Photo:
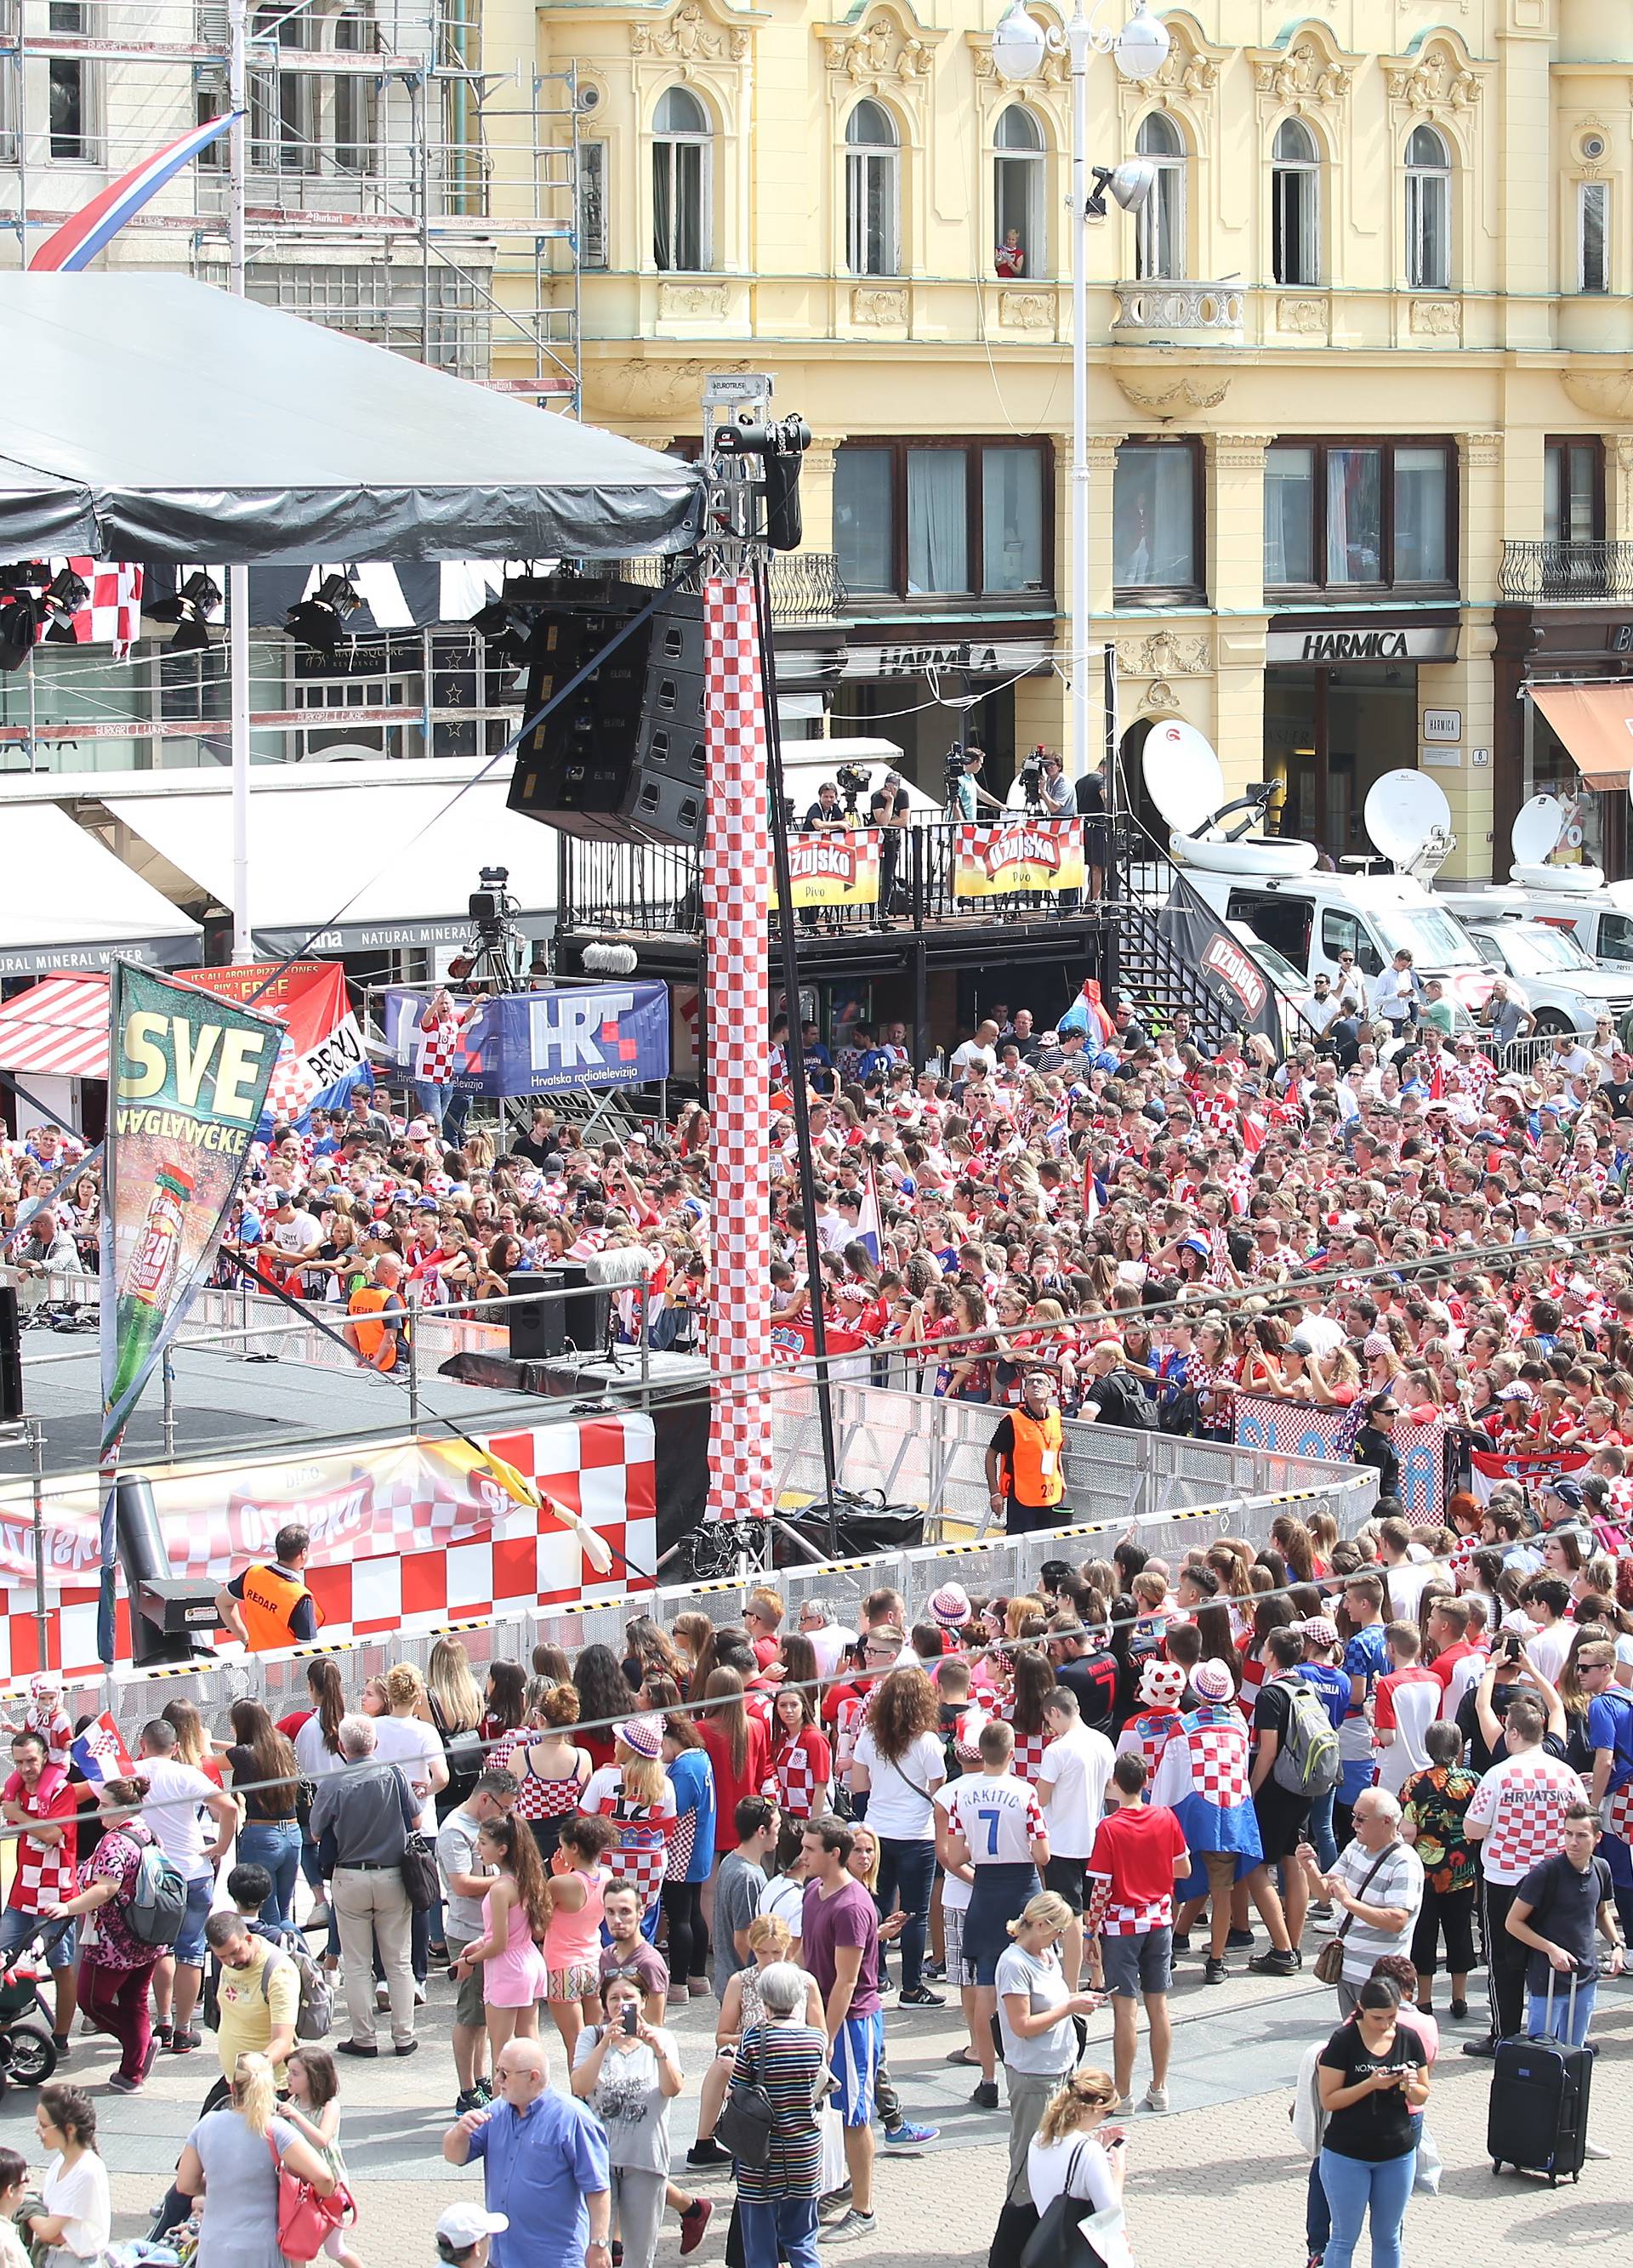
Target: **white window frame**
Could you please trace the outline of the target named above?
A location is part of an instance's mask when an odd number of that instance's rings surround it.
[[[693,274],[711,272],[715,265],[713,200],[714,130],[705,99],[689,87],[664,89],[654,108],[654,129],[652,137],[653,254],[654,266],[660,274]],[[699,257],[695,264],[683,264],[674,257],[678,239],[680,150],[692,148],[698,151],[696,217]],[[659,131],[654,122],[669,92],[683,92],[702,110],[706,124],[702,131]],[[657,241],[658,207],[657,176],[661,163],[668,173],[670,225],[668,258],[660,258]]]
[[[1408,138],[1405,175],[1406,272],[1408,290],[1443,292],[1451,289],[1453,269],[1453,171],[1450,144],[1437,129],[1419,125]],[[1442,162],[1431,166],[1413,161],[1408,152],[1419,132],[1432,134],[1445,154]],[[1437,228],[1439,239],[1437,260],[1430,260]]]
[[[1183,281],[1189,276],[1187,176],[1191,153],[1181,125],[1164,113],[1153,111],[1141,123],[1135,148],[1156,170],[1152,194],[1135,214],[1135,276],[1142,281]],[[1146,151],[1139,145],[1153,119],[1159,118],[1171,129],[1181,146],[1177,154]],[[1171,265],[1161,265],[1160,252],[1164,220]]]
[[[899,133],[885,106],[865,98],[889,124],[894,138],[888,144],[852,142],[849,129],[862,106],[858,104],[846,120],[845,153],[845,205],[846,269],[855,277],[893,276],[902,274],[901,183],[901,145]],[[868,261],[868,210],[876,176],[883,187],[883,236],[878,264]]]
[[[1322,163],[1319,145],[1311,129],[1301,121],[1287,119],[1278,126],[1272,147],[1272,268],[1275,283],[1282,287],[1316,287],[1323,283],[1322,202]],[[1277,249],[1285,250],[1292,239],[1284,212],[1284,180],[1295,176],[1307,186],[1307,199],[1302,203],[1297,254],[1300,274],[1290,275],[1275,273]],[[1312,155],[1294,160],[1276,154],[1276,145],[1289,125],[1296,125],[1307,140]]]
[[[1609,181],[1596,179],[1579,180],[1577,186],[1577,289],[1581,294],[1600,296],[1611,291],[1611,200]],[[1588,214],[1591,206],[1598,207],[1599,263],[1596,274],[1591,268],[1588,239]]]
[[[1047,217],[1046,171],[1049,155],[1046,133],[1040,120],[1023,102],[1008,104],[994,123],[993,152],[994,247],[1001,247],[1003,233],[1001,185],[1005,166],[1023,169],[1026,218],[1025,237],[1026,264],[1022,281],[1046,280],[1050,273]],[[1028,119],[1038,138],[1034,147],[1007,147],[996,138],[1002,121],[1011,110],[1018,110]]]

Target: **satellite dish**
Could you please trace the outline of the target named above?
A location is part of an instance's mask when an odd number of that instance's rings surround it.
[[[1455,846],[1449,804],[1437,782],[1414,769],[1400,768],[1381,776],[1367,792],[1363,821],[1372,842],[1398,871],[1424,880],[1433,876]]]
[[[1143,776],[1150,798],[1169,826],[1183,836],[1195,836],[1228,800],[1219,760],[1210,743],[1198,729],[1179,719],[1156,724],[1147,736],[1142,756]]]
[[[1582,838],[1581,828],[1570,821],[1566,806],[1554,795],[1538,794],[1523,806],[1513,822],[1511,837],[1514,858],[1510,879],[1526,887],[1584,895],[1601,888],[1604,880],[1602,870],[1583,862],[1555,863],[1554,854],[1563,846],[1579,850]]]
[[[1511,843],[1515,863],[1533,866],[1546,863],[1560,842],[1564,830],[1565,816],[1563,806],[1556,798],[1542,792],[1531,798],[1516,815],[1511,832]]]

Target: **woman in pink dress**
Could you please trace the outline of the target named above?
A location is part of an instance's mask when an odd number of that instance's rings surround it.
[[[528,1824],[506,1817],[483,1827],[477,1844],[479,1859],[499,1871],[483,1904],[484,1936],[466,1947],[453,1966],[453,1977],[461,1981],[480,1965],[490,2049],[495,2064],[505,2044],[514,2036],[538,2037],[538,2001],[547,1994],[546,1958],[539,1947],[550,1922],[553,1893]]]

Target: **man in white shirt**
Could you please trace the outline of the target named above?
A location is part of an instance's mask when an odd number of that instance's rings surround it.
[[[1570,1613],[1571,1595],[1569,1585],[1562,1578],[1539,1573],[1529,1578],[1520,1587],[1520,1604],[1533,1632],[1526,1642],[1531,1660],[1552,1685],[1557,1687],[1578,1625],[1566,1618]]]
[[[997,1025],[989,1019],[979,1023],[972,1038],[964,1042],[952,1054],[948,1074],[954,1083],[967,1081],[977,1065],[984,1069],[989,1077],[996,1073],[996,1042],[999,1035]]]
[[[1046,1702],[1045,1722],[1052,1737],[1041,1757],[1037,1786],[1049,1841],[1050,1856],[1044,1873],[1045,1886],[1062,1896],[1072,1908],[1073,1919],[1061,1941],[1061,1963],[1069,1989],[1077,1992],[1083,1953],[1083,1914],[1085,1896],[1085,1869],[1105,1809],[1105,1797],[1116,1755],[1106,1735],[1083,1724],[1076,1697],[1068,1687],[1057,1687]],[[1096,1985],[1100,1982],[1097,1938],[1091,1948],[1091,1970]]]
[[[996,1972],[998,1960],[1009,1943],[1007,1924],[1040,1888],[1039,1872],[1049,1861],[1050,1850],[1040,1807],[1034,1788],[1012,1772],[1014,1737],[1008,1723],[996,1718],[981,1726],[977,1742],[981,1770],[962,1776],[955,1785],[938,1845],[942,1865],[972,1884],[964,1926],[964,1978],[976,1985],[975,2042],[982,2075],[971,2101],[981,2109],[997,2109],[996,2051],[992,2037],[992,2020],[997,2012]]]
[[[833,1679],[844,1657],[855,1644],[857,1632],[834,1622],[829,1604],[819,1598],[807,1597],[799,1609],[798,1631],[811,1643],[816,1656],[818,1675],[825,1681]]]
[[[1382,1521],[1378,1530],[1378,1561],[1385,1574],[1390,1607],[1394,1619],[1416,1620],[1422,1592],[1436,1572],[1432,1557],[1421,1544],[1415,1544],[1406,1520],[1393,1517]]]
[[[168,2033],[174,2051],[182,2054],[201,2045],[201,2035],[190,2028],[202,1982],[205,1945],[204,1931],[213,1896],[217,1868],[237,1830],[238,1815],[233,1800],[201,1771],[175,1759],[176,1733],[166,1719],[156,1717],[142,1728],[135,1774],[148,1788],[144,1820],[187,1883],[187,1906],[173,1953],[160,1960],[154,1974],[155,2028],[161,2039]],[[215,1821],[215,1839],[205,1844],[204,1813]]]

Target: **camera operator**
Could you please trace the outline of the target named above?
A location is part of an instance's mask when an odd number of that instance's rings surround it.
[[[1002,801],[990,793],[980,782],[986,752],[973,741],[960,751],[956,745],[949,748],[945,761],[948,789],[949,815],[964,821],[974,821],[982,805],[997,814],[1003,810]]]
[[[1073,784],[1066,777],[1062,758],[1057,750],[1044,754],[1041,781],[1038,792],[1046,816],[1052,820],[1071,819],[1077,815],[1076,796]]]
[[[1109,831],[1105,761],[1087,770],[1075,784],[1074,792],[1076,814],[1085,820],[1084,845],[1089,898],[1093,902],[1104,898]]]
[[[892,927],[891,917],[897,888],[901,850],[900,835],[909,823],[910,801],[899,772],[889,770],[870,799],[868,825],[882,829],[879,895],[875,927],[885,931]]]
[[[804,816],[803,826],[808,829],[844,829],[855,821],[856,807],[853,795],[848,797],[846,806],[841,807],[838,781],[823,780],[819,784],[816,801],[810,805]],[[822,909],[812,905],[800,909],[799,918],[803,928],[815,931],[823,919]],[[828,909],[829,930],[838,928],[837,909]]]

